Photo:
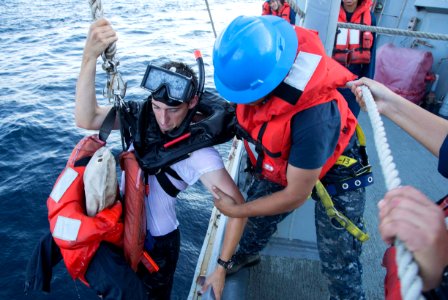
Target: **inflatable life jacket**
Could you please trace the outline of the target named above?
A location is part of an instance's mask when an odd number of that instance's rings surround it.
[[[146,234],[145,191],[145,187],[143,179],[144,174],[140,169],[136,158],[134,152],[128,151],[120,153],[120,164],[121,168],[124,172],[125,179],[124,200],[124,228],[123,245],[124,255],[126,260],[134,271],[136,271],[140,262],[147,268],[149,272],[157,272],[159,268],[144,249],[144,245]]]
[[[335,40],[335,44],[333,52],[333,58],[345,66],[352,64],[366,64],[370,63],[371,57],[371,50],[373,43],[373,36],[371,32],[352,29],[338,28]],[[370,10],[372,4],[372,0],[365,0],[359,4],[353,13],[350,22],[369,26],[372,25],[372,20]],[[338,22],[342,22],[347,23],[347,16],[342,4],[339,13]]]
[[[386,268],[386,275],[384,279],[385,299],[388,300],[401,300],[401,287],[398,275],[398,270],[396,262],[396,249],[393,245],[386,250],[386,251],[383,257],[382,265]],[[445,221],[448,217],[448,195],[447,195],[439,201],[438,204],[444,211],[445,215]]]
[[[144,250],[144,243],[146,235],[145,193],[149,193],[149,186],[144,180],[147,175],[155,175],[162,188],[170,195],[174,197],[180,192],[167,177],[165,172],[176,178],[182,180],[169,166],[187,157],[191,152],[201,148],[225,142],[231,139],[235,133],[235,126],[234,109],[228,102],[206,90],[195,113],[203,116],[201,120],[193,123],[189,126],[187,132],[174,140],[161,134],[153,113],[150,101],[146,101],[142,104],[138,102],[128,102],[130,110],[128,114],[122,112],[120,122],[129,125],[136,124],[136,128],[127,128],[123,131],[131,134],[130,138],[134,140],[135,151],[127,151],[120,154],[120,165],[125,175],[124,206],[124,231],[123,246],[125,258],[135,272],[140,261],[143,263],[150,272],[157,271],[158,267],[147,254]]]
[[[298,38],[298,47],[297,54],[294,64],[298,66],[297,68],[293,66],[287,77],[274,91],[266,102],[255,106],[237,104],[238,133],[245,141],[245,146],[254,171],[269,180],[287,186],[286,172],[290,147],[290,123],[293,116],[301,111],[320,104],[334,100],[336,101],[341,117],[341,130],[337,146],[333,154],[323,166],[320,178],[331,168],[348,144],[350,139],[354,133],[357,121],[348,108],[347,103],[339,92],[335,88],[345,86],[346,82],[353,80],[355,76],[339,64],[327,56],[318,36],[315,32],[299,27],[294,27]]]
[[[123,224],[121,220],[122,210],[121,202],[117,200],[110,208],[106,208],[92,217],[87,216],[85,210],[85,198],[83,176],[87,163],[94,153],[106,144],[95,135],[83,138],[76,146],[72,152],[65,168],[59,176],[47,201],[48,215],[51,232],[56,243],[60,248],[67,270],[73,279],[79,279],[87,284],[84,276],[89,264],[101,242],[105,241],[120,246],[122,245],[123,229]]]
[[[206,147],[226,142],[235,136],[235,111],[234,107],[217,95],[210,92],[206,91],[197,106],[197,110],[196,115],[200,117],[200,120],[194,120],[183,134],[173,140],[165,135],[161,134],[154,115],[150,101],[146,101],[142,107],[138,122],[137,131],[134,142],[135,152],[137,159],[142,170],[149,175],[153,175],[173,164],[186,158],[193,151]]]

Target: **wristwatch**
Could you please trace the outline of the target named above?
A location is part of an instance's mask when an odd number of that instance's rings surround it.
[[[223,259],[218,258],[217,263],[223,267],[224,269],[229,270],[231,269],[234,263],[232,260],[227,261],[221,260]]]

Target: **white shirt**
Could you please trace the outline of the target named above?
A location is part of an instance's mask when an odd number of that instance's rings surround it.
[[[169,196],[162,188],[158,182],[155,176],[149,176],[148,181],[150,189],[149,197],[145,197],[146,211],[147,227],[150,231],[152,236],[161,236],[167,234],[178,228],[179,223],[176,214],[175,206],[177,198]],[[170,166],[184,181],[180,181],[167,174],[172,183],[180,190],[184,190],[190,185],[192,185],[198,181],[203,174],[217,170],[223,169],[224,165],[221,157],[216,149],[212,147],[208,147],[195,151],[187,158]]]

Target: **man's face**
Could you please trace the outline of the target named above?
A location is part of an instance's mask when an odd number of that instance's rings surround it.
[[[356,7],[358,3],[358,0],[343,0],[343,4],[349,6],[354,6]]]
[[[278,10],[281,4],[280,1],[276,0],[271,0],[270,2],[270,6],[272,10]]]
[[[188,110],[194,106],[192,102],[188,103],[183,103],[178,106],[169,106],[159,101],[152,99],[152,108],[156,118],[159,127],[162,133],[166,133],[178,127],[182,122],[186,116],[188,112]]]

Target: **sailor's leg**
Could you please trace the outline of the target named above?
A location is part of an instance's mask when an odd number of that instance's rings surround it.
[[[92,289],[96,291],[98,295],[105,299],[113,300],[122,299],[147,299],[146,291],[143,284],[136,274],[130,267],[126,261],[120,249],[108,243],[101,243],[101,244],[95,255],[89,265],[85,277]]]
[[[291,212],[289,212],[277,215],[269,216],[249,217],[245,229],[239,244],[237,254],[258,254],[267,244],[272,235],[276,232],[278,223],[282,221]],[[265,180],[259,180],[255,179],[248,191],[247,202],[252,201],[259,198],[274,193],[284,188],[282,186]]]
[[[142,280],[149,294],[148,299],[155,300],[159,300],[170,299],[174,276],[179,255],[180,247],[180,233],[179,229],[177,229],[166,235],[158,237],[154,237],[155,241],[154,247],[149,253],[151,257],[157,264],[160,268],[158,272],[150,273],[140,263],[138,273]]]
[[[317,236],[317,243],[322,266],[322,272],[327,279],[329,284],[330,299],[365,299],[362,283],[362,266],[360,261],[360,257],[362,248],[362,243],[358,240],[345,229],[337,229],[332,225],[328,216],[320,201],[316,201],[315,217]],[[336,209],[348,218],[360,229],[364,231],[363,215],[365,204],[365,188],[347,192],[337,196],[332,197]]]

